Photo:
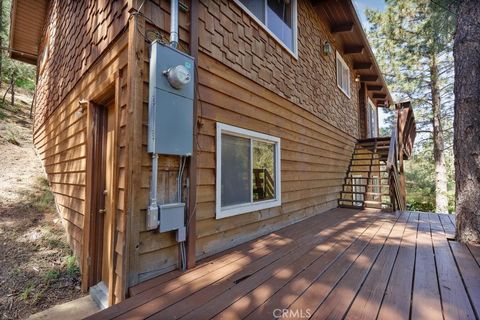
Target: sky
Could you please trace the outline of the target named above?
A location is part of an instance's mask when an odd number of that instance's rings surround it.
[[[382,11],[385,9],[385,0],[353,0],[354,5],[358,15],[359,15],[363,27],[368,29],[369,25],[365,15],[365,9],[369,8],[370,9],[376,9]],[[387,125],[385,119],[387,115],[383,112],[383,108],[379,108],[378,116],[378,120],[380,128],[386,127]]]
[[[380,10],[382,11],[385,7],[385,1],[383,0],[353,0],[354,5],[364,27],[364,28],[368,26],[368,23],[365,16],[364,12],[367,8]]]

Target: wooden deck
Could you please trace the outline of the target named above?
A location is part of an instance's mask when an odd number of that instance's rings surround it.
[[[174,271],[141,284],[131,289],[132,298],[94,315],[90,319],[257,319],[376,319],[478,319],[480,312],[480,247],[464,245],[448,240],[454,236],[454,216],[412,212],[390,213],[368,210],[335,209],[223,252],[203,261],[195,268],[187,272]]]

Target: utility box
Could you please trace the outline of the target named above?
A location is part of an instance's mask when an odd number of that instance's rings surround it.
[[[166,204],[158,206],[160,210],[159,229],[160,232],[166,232],[181,229],[185,226],[185,203],[172,203],[170,204]]]
[[[148,152],[160,154],[188,156],[192,154],[193,132],[193,116],[194,80],[195,74],[194,59],[188,55],[171,47],[154,41],[151,46],[149,96],[149,119]]]

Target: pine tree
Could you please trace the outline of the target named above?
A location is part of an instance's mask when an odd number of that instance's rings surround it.
[[[451,140],[451,127],[452,118],[453,63],[452,53],[454,18],[436,3],[430,0],[387,0],[387,6],[385,12],[367,10],[366,14],[370,24],[369,36],[374,47],[387,80],[397,100],[411,100],[417,121],[418,142],[420,149],[429,145],[433,146],[433,155],[435,175],[435,211],[440,212],[448,212],[447,163],[447,147],[445,141]]]
[[[454,51],[455,65],[455,135],[454,144],[456,177],[457,239],[463,242],[480,242],[480,108],[480,6],[478,0],[458,0],[458,21],[455,39]]]

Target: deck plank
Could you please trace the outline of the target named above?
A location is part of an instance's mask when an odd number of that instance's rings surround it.
[[[396,257],[398,252],[409,215],[409,213],[404,213],[397,222],[387,242],[367,277],[362,287],[355,298],[345,318],[349,320],[367,320],[372,319],[372,315],[377,315],[381,304]]]
[[[480,266],[480,245],[468,244],[468,247],[472,254],[472,255],[476,261],[479,266]]]
[[[397,221],[393,219],[382,226],[381,230],[376,235],[370,242],[368,246],[356,260],[344,276],[314,313],[310,319],[343,319],[343,318],[349,307],[366,278],[392,232],[402,228],[401,224],[394,230]]]
[[[449,214],[438,214],[438,218],[439,218],[444,230],[444,231],[448,238],[454,239],[455,237],[455,225],[451,222],[453,221],[449,218]]]
[[[183,315],[188,311],[192,311],[181,319],[209,319],[213,317],[221,311],[269,279],[275,281],[272,285],[278,285],[278,274],[286,270],[290,275],[299,270],[312,263],[341,239],[347,240],[347,235],[351,236],[365,229],[365,226],[369,224],[375,219],[374,215],[364,217],[363,219],[347,220],[336,226],[327,230],[323,230],[313,239],[312,244],[308,246],[300,244],[292,254],[287,255],[273,263],[264,269],[238,284],[228,283],[214,293],[210,287],[198,292],[194,295],[190,296],[187,300],[194,301],[195,306],[186,308],[186,299],[158,314],[159,318],[169,319],[173,316]],[[219,287],[216,282],[215,289]],[[228,317],[224,319],[232,319],[232,317]],[[216,295],[220,298],[215,299]]]
[[[105,319],[119,317],[132,311],[135,313],[140,312],[144,305],[151,303],[148,307],[154,314],[155,308],[151,309],[152,301],[173,292],[177,293],[181,290],[185,291],[186,287],[193,284],[198,286],[198,282],[210,280],[215,282],[215,277],[219,277],[222,272],[227,274],[234,271],[243,265],[247,265],[250,261],[264,257],[270,253],[273,247],[281,247],[288,244],[292,245],[293,239],[300,238],[300,235],[320,229],[330,227],[335,224],[340,219],[344,219],[362,214],[361,212],[350,210],[343,210],[339,211],[331,211],[321,217],[317,216],[298,223],[300,227],[295,229],[293,225],[273,233],[280,236],[272,239],[270,235],[265,236],[241,246],[241,248],[226,255],[227,259],[212,260],[211,263],[207,262],[198,266],[192,270],[183,273],[178,277],[163,283],[159,286],[152,287],[128,299],[122,303],[113,306],[89,317],[90,320],[97,319]],[[254,250],[245,250],[254,244]],[[186,289],[193,290],[194,286]],[[168,299],[174,299],[173,295]]]
[[[467,291],[469,295],[470,300],[475,312],[477,318],[480,318],[480,268],[469,250],[466,245],[455,241],[450,241],[449,244],[457,264]]]
[[[202,260],[192,271],[167,273],[135,288],[136,296],[94,315],[91,319],[237,319],[271,319],[279,316],[283,319],[293,318],[332,319],[472,319],[479,318],[480,302],[480,246],[466,245],[447,240],[454,232],[455,216],[412,212],[387,213],[378,211],[334,209]],[[288,309],[290,313],[282,315],[272,313],[276,309]]]
[[[402,240],[402,244],[393,268],[393,271],[386,289],[385,295],[378,314],[378,319],[407,319],[409,318],[412,287],[415,263],[416,240],[418,223],[418,213],[411,213]]]
[[[299,228],[287,238],[276,244],[271,242],[265,248],[258,250],[262,252],[254,256],[245,255],[244,257],[223,267],[217,268],[211,272],[201,277],[196,278],[186,284],[178,286],[178,281],[175,280],[171,282],[176,288],[172,290],[169,286],[161,286],[160,289],[152,293],[153,298],[118,316],[118,319],[142,319],[156,313],[206,287],[213,283],[231,275],[238,279],[242,278],[258,271],[295,249],[299,243],[311,239],[311,235],[318,233],[319,230],[333,226],[338,218],[329,216],[326,223],[319,223],[325,226],[320,228],[312,222],[303,229]],[[347,212],[344,218],[348,216]],[[350,213],[351,219],[354,219]]]
[[[189,271],[190,273],[195,272],[195,277],[198,277],[201,272],[209,273],[208,262],[214,262],[217,269],[220,265],[225,265],[238,259],[239,254],[242,255],[246,253],[250,254],[254,251],[269,245],[272,241],[276,241],[282,238],[291,236],[298,231],[296,224],[294,225],[288,226],[276,232],[271,233],[265,236],[218,253],[201,260],[195,268]],[[172,280],[173,280],[185,273],[180,270],[175,270],[159,276],[158,276],[133,287],[129,290],[132,295],[136,295],[162,284]],[[352,214],[352,210],[346,209],[342,209],[341,211],[331,210],[323,214],[323,218],[328,218],[334,212],[343,216]],[[306,227],[313,222],[308,219],[298,222],[298,228]],[[311,219],[315,219],[319,217],[314,217]],[[334,217],[329,218],[334,220]]]
[[[465,288],[458,270],[444,231],[439,219],[438,214],[429,214],[437,268],[438,278],[444,315],[444,320],[455,319],[476,319]]]
[[[437,273],[433,248],[433,244],[430,229],[429,217],[425,214],[420,214],[418,231],[414,281],[412,301],[412,310],[411,315],[412,319],[443,319],[441,304],[440,293],[437,280]]]
[[[268,285],[257,289],[252,296],[246,296],[243,302],[248,304],[249,300],[260,298],[259,300],[264,301],[259,307],[257,302],[244,311],[244,313],[250,312],[245,319],[263,319],[272,317],[273,311],[280,307],[287,307],[313,282],[321,275],[333,265],[343,256],[345,251],[350,249],[356,244],[349,242],[343,241],[337,244],[320,259],[303,270],[298,274],[279,290],[272,294]],[[364,234],[365,230],[363,230],[360,235]],[[222,319],[228,319],[226,316]],[[253,312],[249,311],[254,308]],[[241,318],[244,318],[243,313]],[[266,297],[269,299],[265,301]]]
[[[381,231],[385,224],[389,222],[380,219],[371,226],[356,240],[352,246],[348,248],[340,258],[323,274],[317,277],[299,297],[290,305],[281,306],[289,309],[292,312],[286,316],[282,317],[282,319],[294,319],[297,312],[305,312],[310,311],[312,314],[324,300],[330,292],[346,273],[355,261],[367,247],[374,237]]]

